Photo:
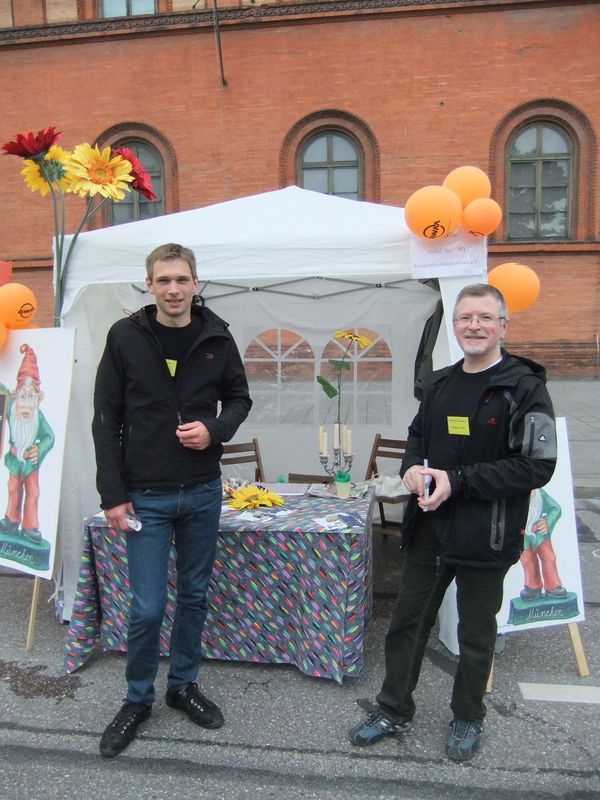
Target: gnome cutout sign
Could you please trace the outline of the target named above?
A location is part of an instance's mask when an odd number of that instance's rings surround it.
[[[3,545],[3,556],[38,569],[47,569],[51,544],[45,540],[39,524],[38,506],[40,494],[39,473],[41,465],[54,444],[54,434],[40,408],[44,395],[40,385],[40,378],[36,354],[28,344],[22,344],[19,351],[24,355],[17,374],[15,389],[11,391],[0,382],[3,410],[3,422],[8,421],[9,442],[4,458],[4,463],[8,472],[7,504],[4,516],[0,521],[0,539],[5,544],[10,542],[12,557]],[[3,424],[3,436],[7,435]]]

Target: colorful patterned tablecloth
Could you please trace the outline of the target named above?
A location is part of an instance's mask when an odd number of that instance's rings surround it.
[[[279,515],[262,508],[256,516],[223,507],[216,556],[208,597],[208,613],[202,637],[204,657],[252,662],[293,664],[308,675],[342,680],[345,675],[356,676],[362,672],[364,627],[371,613],[372,562],[371,553],[371,523],[373,495],[371,490],[364,498],[345,500],[309,496],[289,497]],[[86,519],[81,567],[72,616],[66,637],[64,663],[67,673],[82,667],[98,644],[105,651],[126,651],[127,618],[130,599],[124,534],[109,527],[103,516]],[[169,571],[168,600],[161,632],[161,655],[168,655],[176,589],[175,565],[173,551]]]

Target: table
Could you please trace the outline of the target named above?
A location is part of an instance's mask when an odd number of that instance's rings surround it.
[[[208,613],[202,637],[203,657],[247,662],[293,664],[307,675],[329,678],[341,682],[344,676],[357,676],[362,672],[364,627],[371,613],[372,577],[371,523],[374,498],[372,489],[364,497],[339,500],[335,497],[287,496],[282,515],[270,515],[271,509],[261,509],[258,517],[224,507],[218,537],[216,557],[208,594]],[[109,527],[103,516],[92,516],[84,523],[84,543],[79,579],[65,645],[64,664],[66,672],[74,672],[87,661],[99,643],[104,651],[126,651],[127,618],[130,599],[124,534]],[[168,601],[160,639],[161,655],[167,655],[175,602],[175,567],[173,551],[169,568]]]

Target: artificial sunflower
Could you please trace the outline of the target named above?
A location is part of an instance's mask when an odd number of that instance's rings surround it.
[[[348,343],[341,359],[328,359],[328,363],[336,375],[336,387],[322,375],[317,376],[317,381],[321,386],[327,397],[332,398],[337,397],[337,423],[341,425],[341,404],[342,376],[344,371],[349,371],[351,367],[347,360],[348,355],[351,347],[355,343],[362,349],[371,346],[373,342],[370,338],[345,330],[340,330],[333,333],[333,339],[346,339]]]
[[[241,509],[246,508],[250,509],[257,508],[261,506],[271,507],[284,505],[284,501],[282,497],[276,493],[255,485],[245,485],[233,491],[230,496],[229,505],[233,508]]]
[[[57,145],[51,145],[42,159],[24,159],[24,166],[21,172],[28,187],[34,192],[38,191],[43,198],[50,192],[50,183],[55,190],[59,187],[63,192],[67,191],[70,181],[66,170],[70,154]]]
[[[87,196],[92,197],[99,194],[114,201],[119,201],[123,199],[126,191],[130,190],[128,184],[134,181],[134,177],[131,173],[131,164],[119,155],[112,156],[110,147],[105,147],[101,152],[97,144],[93,147],[87,143],[76,146],[69,161],[69,171],[72,177],[72,182],[69,190],[83,197]]]
[[[131,172],[133,179],[132,188],[149,200],[154,201],[156,197],[152,188],[150,177],[139,160],[130,148],[118,146],[112,149],[113,155],[119,155],[131,164]]]
[[[347,331],[338,331],[334,333],[334,339],[346,339],[352,342],[356,342],[361,349],[370,346],[373,342],[367,337],[363,336]]]

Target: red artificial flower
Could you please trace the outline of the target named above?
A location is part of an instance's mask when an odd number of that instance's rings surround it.
[[[113,155],[119,155],[131,164],[131,174],[134,179],[132,186],[135,190],[151,201],[154,201],[156,198],[151,185],[151,179],[139,160],[134,154],[130,148],[120,146],[112,148]]]
[[[44,155],[60,136],[60,132],[52,126],[48,128],[40,130],[35,136],[31,131],[25,134],[17,134],[14,141],[10,141],[2,145],[5,154],[10,154],[27,159],[32,159]]]

